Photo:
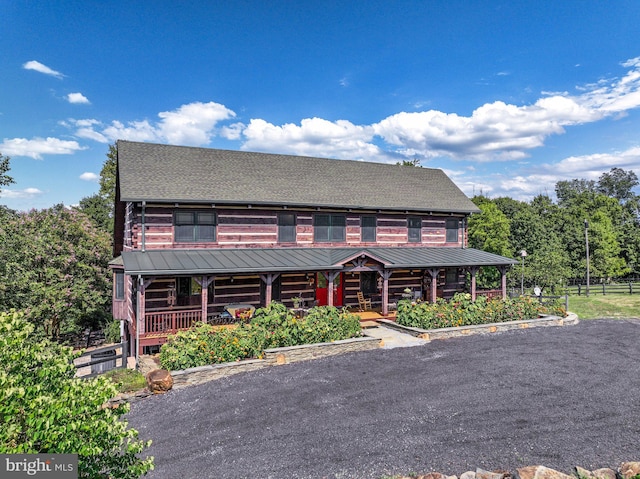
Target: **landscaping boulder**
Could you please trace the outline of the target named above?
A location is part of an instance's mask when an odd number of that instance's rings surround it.
[[[584,479],[617,479],[616,473],[614,470],[607,468],[603,468],[591,471],[589,471],[579,466],[576,467],[576,472],[579,478]]]
[[[509,472],[505,471],[487,471],[480,468],[476,468],[475,479],[505,479],[512,476]]]
[[[173,384],[173,379],[170,372],[168,370],[160,369],[155,369],[146,374],[146,378],[148,389],[154,394],[160,394],[164,393],[168,391],[172,388]]]
[[[640,462],[624,462],[619,469],[620,475],[623,479],[629,479],[637,475],[640,475]]]
[[[518,468],[517,472],[520,479],[575,479],[573,477],[555,470],[542,466],[527,466],[529,467]]]

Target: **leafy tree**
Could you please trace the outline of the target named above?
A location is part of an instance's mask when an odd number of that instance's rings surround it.
[[[109,145],[109,152],[106,154],[107,158],[104,163],[100,173],[100,181],[99,179],[100,188],[99,193],[101,197],[105,198],[112,208],[115,202],[116,175],[117,163],[117,149],[115,145]]]
[[[625,201],[631,199],[635,196],[632,189],[640,184],[637,175],[632,171],[628,171],[628,172],[621,168],[613,167],[609,173],[603,173],[598,180],[597,189],[600,193],[617,199],[620,201]]]
[[[512,248],[509,240],[510,230],[509,220],[507,218],[490,199],[483,196],[476,196],[471,200],[481,209],[481,213],[472,215],[468,222],[468,228],[469,246],[492,253],[504,256],[512,256]],[[493,267],[489,267],[481,270],[477,277],[477,285],[482,288],[495,287],[499,285],[501,276],[497,269]]]
[[[507,197],[499,197],[492,200],[498,208],[499,210],[503,212],[508,219],[512,219],[518,213],[529,208],[529,204],[525,202],[520,201]]]
[[[98,193],[88,197],[81,199],[78,209],[90,217],[96,226],[111,235],[113,234],[114,224],[115,190],[117,162],[117,149],[115,145],[110,145],[108,153],[106,154],[107,158],[104,163],[100,173],[100,189]]]
[[[620,246],[620,255],[633,272],[640,263],[640,197],[632,191],[640,184],[636,174],[632,171],[626,171],[620,168],[612,168],[609,173],[603,173],[599,179],[597,188],[600,193],[616,200],[621,205],[620,216],[613,219],[613,227],[616,232],[618,242]]]
[[[560,181],[556,183],[555,189],[559,204],[562,205],[569,202],[577,196],[587,192],[594,193],[597,191],[596,181],[583,179],[574,179],[570,181]]]
[[[90,196],[82,198],[79,203],[78,210],[87,215],[99,229],[110,234],[113,232],[113,216],[111,212],[112,208],[104,197],[98,194],[95,194]]]
[[[87,380],[74,377],[75,369],[72,363],[74,355],[71,349],[33,336],[33,326],[25,320],[21,312],[0,313],[0,416],[3,420],[0,430],[0,454],[79,454],[78,474],[80,478],[114,478],[130,479],[139,477],[153,468],[153,457],[138,457],[151,443],[139,440],[137,431],[129,428],[121,416],[129,410],[128,403],[114,408],[105,407],[105,403],[116,394],[116,386],[109,379],[102,377]]]
[[[570,276],[569,259],[565,252],[560,240],[557,236],[553,235],[548,237],[545,241],[540,242],[530,255],[526,257],[525,278],[528,284],[539,286],[544,290],[551,290],[552,293],[557,286],[563,285]]]
[[[421,164],[419,159],[415,159],[411,160],[402,160],[402,162],[396,162],[396,165],[405,166],[417,167],[422,168]]]
[[[49,209],[21,213],[9,218],[0,230],[0,290],[0,311],[12,308],[24,310],[39,332],[51,338],[57,338],[62,333],[76,332],[87,327],[97,327],[109,317],[110,291],[110,276],[107,270],[108,261],[111,257],[110,238],[106,233],[98,230],[84,214],[59,205]]]
[[[620,248],[617,238],[610,216],[603,210],[598,210],[593,214],[589,224],[590,228],[589,240],[590,244],[590,254],[591,258],[590,265],[594,275],[609,279],[623,276],[629,272],[629,270],[624,260],[620,255]]]
[[[488,252],[506,256],[511,255],[512,249],[509,240],[509,234],[510,230],[509,221],[506,217],[491,200],[484,197],[474,197],[472,201],[481,209],[481,214],[476,214],[471,216],[468,223],[469,227],[469,244],[471,247],[481,249]]]
[[[10,163],[10,157],[5,157],[0,152],[0,187],[5,186],[9,186],[7,185],[12,184],[15,182],[13,178],[6,173],[10,170],[9,161]],[[1,192],[1,187],[0,190]]]

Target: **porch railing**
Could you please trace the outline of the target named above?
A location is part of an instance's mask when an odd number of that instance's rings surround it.
[[[164,333],[174,332],[178,330],[190,328],[194,323],[202,320],[202,309],[195,310],[182,310],[155,312],[145,312],[145,334]]]
[[[500,289],[496,289],[494,290],[477,290],[476,292],[476,296],[485,296],[489,299],[497,298],[501,298],[502,296],[502,290]]]
[[[143,335],[163,333],[174,333],[179,330],[188,329],[196,322],[202,321],[202,309],[195,310],[180,310],[145,312],[145,331]],[[225,325],[238,323],[244,320],[217,313],[209,312],[207,315],[207,323],[213,325]]]

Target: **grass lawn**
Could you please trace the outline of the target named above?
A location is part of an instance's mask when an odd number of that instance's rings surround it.
[[[114,369],[105,373],[104,376],[108,377],[118,386],[118,392],[123,393],[136,391],[146,387],[146,379],[141,373],[135,370],[127,369]]]
[[[580,319],[613,318],[640,318],[640,294],[610,294],[604,295],[600,294],[596,295],[592,293],[589,297],[583,296],[569,296],[569,311],[577,314]]]

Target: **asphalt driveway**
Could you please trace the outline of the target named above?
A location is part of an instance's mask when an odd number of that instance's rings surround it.
[[[623,461],[640,459],[640,319],[583,321],[574,326],[542,328],[436,341],[423,346],[363,352],[264,369],[153,397],[133,404],[128,419],[143,439],[153,439],[149,454],[155,456],[156,469],[149,478],[359,478],[378,478],[391,474],[437,471],[455,475],[476,468],[512,470],[527,465],[541,464],[567,472],[576,464],[589,469],[618,466]]]

